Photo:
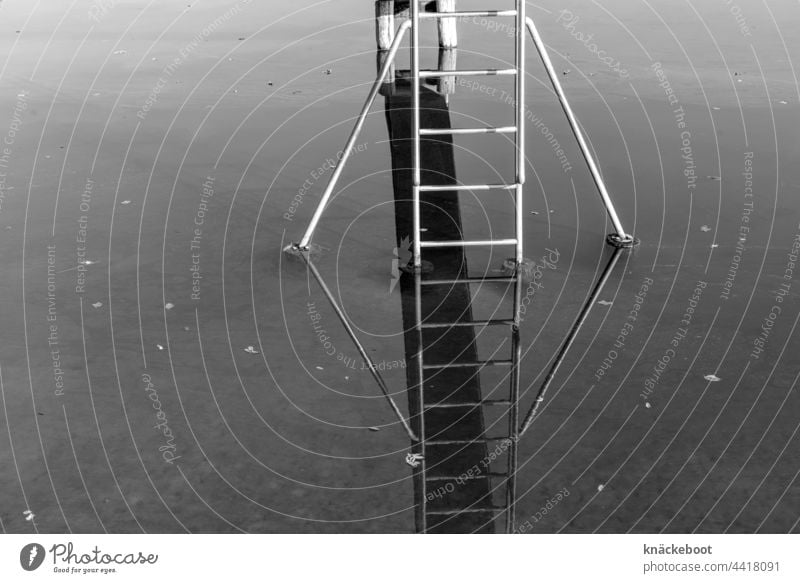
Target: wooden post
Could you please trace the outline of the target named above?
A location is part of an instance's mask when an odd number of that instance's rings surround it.
[[[454,71],[457,67],[457,49],[452,49],[439,48],[438,71]],[[453,75],[439,77],[438,86],[438,92],[445,96],[447,102],[448,96],[455,93],[456,83],[456,76]]]
[[[394,7],[394,0],[377,0],[375,3],[376,17],[376,37],[378,49],[384,51],[389,49],[394,40],[395,30]]]
[[[448,49],[457,47],[457,18],[439,18],[438,23],[439,41],[440,47]],[[437,12],[455,12],[456,0],[437,0]]]

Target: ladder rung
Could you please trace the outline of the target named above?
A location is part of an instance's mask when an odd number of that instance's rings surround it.
[[[514,319],[490,319],[488,320],[460,321],[454,322],[421,323],[421,327],[424,329],[446,328],[455,327],[484,326],[495,325],[514,325]]]
[[[423,369],[426,370],[432,369],[453,368],[479,367],[488,366],[511,366],[514,362],[510,360],[501,360],[479,361],[462,363],[460,362],[456,362],[445,364],[423,364]]]
[[[439,515],[454,515],[466,513],[495,512],[502,512],[506,510],[506,507],[490,506],[484,506],[482,507],[475,507],[464,509],[454,510],[436,510],[426,509],[426,514]]]
[[[488,437],[484,438],[477,438],[469,440],[450,440],[446,439],[440,440],[427,440],[423,442],[423,446],[436,445],[457,445],[480,444],[485,444],[497,441],[509,441],[510,437]]]
[[[516,133],[517,130],[515,126],[506,126],[502,127],[467,128],[450,128],[438,129],[426,128],[420,129],[420,136],[433,135],[460,135],[471,134]]]
[[[419,73],[420,78],[428,78],[450,76],[485,76],[508,75],[517,75],[517,69],[477,69],[475,70],[453,70],[449,71],[435,70],[420,70]]]
[[[450,408],[476,407],[481,406],[508,406],[513,403],[509,400],[504,400],[500,399],[496,400],[487,400],[458,403],[441,403],[426,405],[424,405],[423,409]]]
[[[451,481],[462,480],[460,481],[488,478],[495,478],[497,477],[508,478],[508,474],[500,472],[487,472],[477,475],[470,475],[466,474],[459,476],[449,476],[445,475],[437,476],[426,476],[425,481]]]
[[[431,19],[453,17],[459,18],[480,17],[500,17],[517,16],[517,10],[491,10],[487,11],[464,11],[442,12],[420,12],[420,19]]]
[[[420,241],[420,247],[425,248],[448,247],[462,247],[485,246],[512,245],[517,245],[517,239],[496,239],[494,240],[476,240],[466,241],[462,240],[442,241]]]
[[[484,184],[464,185],[454,184],[452,185],[420,185],[418,189],[422,192],[449,191],[454,190],[470,191],[477,190],[514,190],[519,184]]]
[[[487,277],[479,277],[450,279],[438,279],[422,280],[420,285],[444,285],[467,284],[498,283],[512,283],[516,281],[515,276],[491,276]]]

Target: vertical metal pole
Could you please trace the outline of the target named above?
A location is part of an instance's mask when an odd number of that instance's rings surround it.
[[[515,33],[516,37],[515,59],[517,71],[516,82],[516,96],[517,100],[515,117],[517,130],[516,134],[517,158],[517,186],[515,190],[515,216],[517,244],[516,249],[516,260],[518,264],[522,263],[524,250],[523,241],[523,195],[526,171],[525,144],[525,78],[526,74],[525,59],[525,41],[526,37],[524,29],[526,20],[525,13],[525,0],[517,0],[516,5],[517,12]]]
[[[422,304],[422,289],[421,280],[422,274],[420,270],[415,270],[414,274],[415,290],[414,294],[415,304],[415,318],[417,337],[417,347],[416,362],[418,374],[418,396],[419,414],[418,435],[420,452],[423,456],[420,467],[422,488],[421,506],[422,504],[421,514],[422,532],[427,533],[427,518],[426,514],[427,504],[426,461],[425,457],[426,449],[424,385],[425,381],[423,363]]]
[[[583,156],[588,166],[596,186],[619,238],[624,241],[632,241],[633,237],[625,232],[606,187],[576,118],[569,104],[565,93],[561,85],[556,72],[549,57],[542,39],[531,18],[527,18],[525,21],[544,66],[554,88],[574,134],[578,142]]]
[[[518,267],[515,279],[514,300],[514,324],[512,332],[512,355],[513,363],[511,373],[511,393],[510,397],[511,405],[509,413],[509,436],[511,440],[508,456],[507,500],[506,533],[510,534],[514,532],[515,522],[516,481],[519,416],[518,410],[519,404],[520,369],[521,354],[520,331],[520,321],[521,293],[522,287],[520,273],[520,267]]]
[[[420,72],[419,49],[419,27],[420,21],[418,0],[411,0],[411,29],[412,33],[411,42],[412,95],[412,165],[413,229],[414,233],[413,248],[413,264],[416,269],[421,268],[421,253],[420,236],[421,232],[420,205],[420,188],[421,178],[420,166],[421,162],[420,125]]]

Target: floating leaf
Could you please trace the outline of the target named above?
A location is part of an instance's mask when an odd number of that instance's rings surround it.
[[[600,492],[602,492],[604,490],[605,486],[604,484],[599,484],[597,487],[597,491]]]
[[[707,232],[711,230],[707,225],[704,225],[700,227],[700,230],[704,232]]]
[[[165,304],[165,309],[169,310],[173,308],[174,306],[175,305],[169,302]]]
[[[651,409],[651,404],[648,400],[646,403],[645,401],[645,407],[649,409],[650,407]]]
[[[158,350],[164,350],[164,346],[163,346],[159,344],[156,345],[156,346]]]
[[[377,432],[380,431],[380,428],[376,427],[369,427],[368,430],[373,432]]]
[[[603,300],[599,300],[597,303],[601,305],[608,306],[613,305],[613,302],[611,301]]]
[[[244,349],[244,351],[250,354],[259,354],[259,353],[251,344]]]
[[[704,379],[710,382],[716,382],[721,380],[720,378],[713,374],[709,374],[704,376]]]
[[[99,308],[103,306],[102,302],[98,301],[94,303],[91,305],[95,308]]]
[[[321,366],[316,366],[315,368],[318,370],[323,370],[325,369]]]
[[[123,205],[127,205],[131,203],[131,201],[129,200],[125,200],[120,203]]]
[[[406,463],[413,468],[415,468],[419,466],[422,460],[424,460],[424,455],[417,453],[408,453],[405,458]]]
[[[711,175],[707,176],[707,180],[708,179],[716,181],[720,181],[721,179],[721,177],[719,176],[712,176]]]

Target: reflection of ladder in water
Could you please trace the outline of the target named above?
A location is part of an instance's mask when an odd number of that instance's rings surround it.
[[[420,70],[420,21],[453,17],[454,13],[420,11],[418,2],[412,2],[411,11],[413,239],[413,264],[415,268],[415,309],[418,351],[416,357],[420,419],[418,423],[420,437],[423,532],[442,530],[441,526],[466,514],[475,514],[481,524],[490,524],[504,514],[506,533],[513,530],[514,512],[519,383],[519,314],[520,284],[516,270],[508,277],[472,277],[460,270],[443,279],[441,262],[434,262],[437,272],[427,277],[422,274],[423,254],[451,248],[514,246],[516,263],[522,262],[522,199],[524,178],[524,1],[518,0],[516,10],[459,12],[457,16],[515,18],[515,68],[451,71]],[[444,128],[421,128],[420,93],[422,80],[446,75],[468,76],[505,75],[514,77],[516,94],[515,125],[506,127]],[[450,139],[452,135],[513,133],[516,152],[515,180],[504,184],[423,184],[422,140]],[[466,240],[460,237],[447,240],[421,239],[422,230],[429,231],[422,223],[421,198],[442,191],[514,191],[515,211],[515,237],[502,239]],[[431,288],[450,288],[451,293],[464,293],[471,298],[471,285],[491,285],[506,283],[514,298],[513,313],[499,318],[473,319],[471,308],[450,321],[438,314],[441,294]],[[507,394],[489,398],[469,391],[455,390],[459,372],[476,377],[487,367],[507,367],[510,387]],[[487,327],[506,326],[511,334],[510,358],[497,358],[497,349],[485,360],[479,359],[478,340]],[[486,430],[483,421],[485,408],[502,408],[508,423],[494,422]],[[478,448],[485,454],[479,466],[459,468],[458,459],[474,460],[476,455],[460,455],[472,448]],[[455,347],[455,353],[443,358],[442,345]],[[462,333],[469,329],[467,341],[473,345],[465,350]],[[426,358],[428,352],[435,353],[438,359]],[[502,497],[502,502],[495,502],[498,490]],[[477,424],[471,421],[470,416],[481,421]],[[475,426],[483,430],[476,435]],[[497,425],[506,425],[500,432]],[[444,386],[444,392],[435,389]]]
[[[520,345],[519,340],[519,310],[520,282],[516,274],[505,277],[459,277],[460,266],[448,266],[455,277],[441,278],[441,269],[428,278],[418,271],[415,275],[415,308],[418,351],[416,361],[419,384],[419,418],[416,424],[420,436],[422,503],[421,514],[423,531],[451,531],[446,522],[468,514],[478,514],[478,525],[490,525],[504,515],[506,532],[513,531],[517,450]],[[448,294],[465,294],[471,299],[471,285],[491,286],[504,284],[506,293],[513,292],[513,314],[500,318],[474,319],[471,308],[466,309],[455,319],[446,320],[448,310],[443,310],[442,291]],[[510,358],[499,358],[503,343],[484,359],[479,358],[478,341],[486,328],[495,326],[508,327],[510,334]],[[485,398],[480,390],[481,382],[470,383],[478,388],[477,394],[467,388],[468,380],[481,374],[488,367],[502,367],[508,371],[503,380],[509,380],[507,395],[499,388],[493,388]],[[501,409],[500,415],[487,417],[493,421],[484,424],[485,408]],[[439,358],[425,358],[432,352]]]

